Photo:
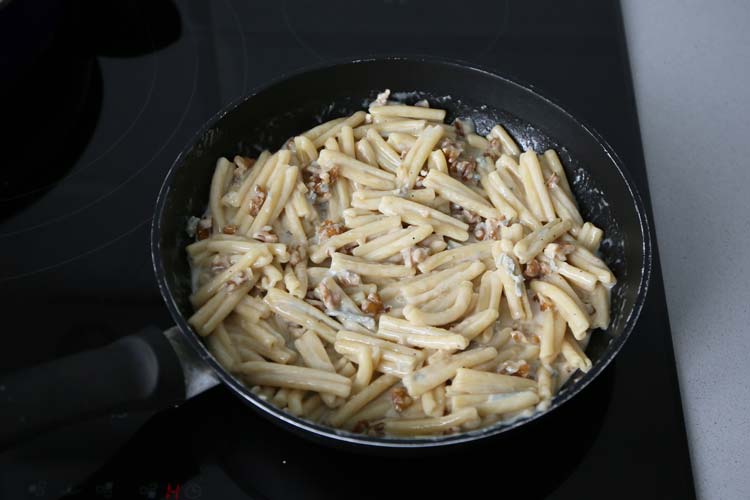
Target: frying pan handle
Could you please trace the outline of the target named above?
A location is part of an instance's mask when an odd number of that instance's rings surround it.
[[[11,374],[0,378],[0,449],[4,448],[48,430],[89,417],[128,410],[162,409],[186,399],[186,386],[183,365],[170,339],[159,329],[151,327],[98,349],[86,351]]]

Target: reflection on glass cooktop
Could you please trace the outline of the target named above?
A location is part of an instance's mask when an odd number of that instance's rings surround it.
[[[13,369],[110,341],[150,322],[166,328],[171,320],[161,301],[150,266],[148,228],[158,188],[170,164],[200,125],[221,107],[259,85],[302,67],[336,59],[378,54],[422,54],[461,59],[529,83],[596,128],[623,158],[646,195],[648,191],[618,4],[610,1],[455,2],[405,0],[255,3],[232,0],[215,1],[129,1],[103,13],[92,0],[68,6],[66,34],[35,72],[59,77],[19,87],[12,101],[30,102],[42,125],[35,128],[26,115],[24,127],[37,135],[16,133],[8,151],[18,173],[0,184],[0,296],[7,308],[6,331],[14,333],[9,349],[0,350],[0,370]],[[615,362],[583,393],[553,413],[521,429],[481,445],[430,457],[353,455],[313,445],[270,424],[220,387],[159,415],[117,415],[60,432],[0,456],[0,498],[165,498],[210,499],[259,498],[369,498],[521,493],[526,498],[692,498],[694,494],[659,264],[639,325]],[[22,117],[23,106],[12,107]]]

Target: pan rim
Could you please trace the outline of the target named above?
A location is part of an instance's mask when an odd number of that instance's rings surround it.
[[[267,418],[281,421],[293,431],[313,434],[315,438],[345,443],[364,448],[438,448],[455,446],[500,435],[549,414],[576,395],[609,366],[634,330],[647,297],[652,273],[652,229],[642,197],[631,174],[622,160],[600,133],[572,114],[552,99],[538,92],[533,86],[476,64],[456,59],[424,56],[394,55],[336,59],[305,67],[299,70],[283,74],[265,84],[255,87],[214,114],[191,138],[175,159],[165,177],[159,192],[151,228],[151,247],[152,263],[162,297],[181,332],[203,361],[209,365],[223,383],[246,403],[256,408]],[[381,62],[424,63],[450,67],[502,81],[530,94],[556,110],[593,138],[602,149],[625,183],[637,214],[642,238],[641,253],[643,261],[636,300],[621,333],[610,341],[602,358],[572,386],[554,397],[548,409],[510,422],[452,435],[421,438],[392,438],[364,436],[320,425],[291,415],[254,395],[220,364],[214,358],[180,312],[166,278],[160,245],[162,217],[173,179],[185,157],[206,133],[225,116],[258,94],[283,82],[312,73],[337,67]]]

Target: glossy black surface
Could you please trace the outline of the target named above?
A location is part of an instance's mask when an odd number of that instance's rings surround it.
[[[172,321],[158,294],[148,255],[148,226],[159,185],[171,162],[193,134],[217,109],[280,74],[329,58],[384,53],[416,53],[463,58],[529,82],[599,130],[630,168],[648,205],[647,184],[617,5],[610,2],[498,2],[471,10],[478,14],[444,15],[454,2],[430,2],[435,13],[410,25],[427,2],[364,2],[356,10],[343,3],[317,10],[312,2],[243,3],[182,1],[175,8],[151,9],[163,2],[129,2],[133,15],[115,15],[107,23],[120,38],[94,44],[98,36],[81,36],[81,44],[69,52],[92,60],[100,77],[101,98],[94,92],[84,95],[98,115],[91,134],[53,105],[46,107],[45,120],[65,123],[57,129],[83,137],[84,148],[71,154],[65,141],[48,152],[42,139],[16,154],[24,169],[65,169],[62,179],[40,195],[8,188],[1,201],[5,219],[0,224],[0,289],[7,332],[0,358],[2,369],[19,367],[112,340],[152,321],[166,328]],[[282,432],[253,413],[223,387],[155,417],[132,438],[130,434],[148,415],[119,415],[40,440],[16,452],[0,455],[0,498],[57,498],[70,483],[79,484],[82,498],[158,498],[181,483],[181,498],[335,498],[340,491],[320,471],[324,466],[362,485],[346,491],[352,496],[380,491],[360,472],[372,459],[333,452]],[[451,470],[447,459],[376,462],[388,478],[403,478],[405,472],[436,479],[431,491],[450,491],[458,477],[476,477],[472,463],[494,463],[486,482],[471,483],[475,493],[498,494],[524,488],[528,498],[690,498],[694,495],[658,259],[656,255],[651,287],[638,328],[611,366],[588,389],[551,416],[524,428],[527,441],[499,442],[451,457]],[[391,16],[392,22],[364,23],[369,16]],[[380,484],[393,497],[401,490],[386,482]],[[58,90],[55,79],[47,80],[41,90]],[[7,201],[19,195],[24,203]],[[60,156],[73,158],[60,165]]]

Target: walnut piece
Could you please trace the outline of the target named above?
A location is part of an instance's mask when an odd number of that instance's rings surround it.
[[[352,255],[353,250],[359,245],[355,242],[351,243],[339,248],[338,250],[334,250],[330,255],[332,256],[332,253],[336,252],[341,253],[347,255]]]
[[[553,304],[549,301],[542,295],[538,293],[534,295],[534,300],[535,300],[539,303],[540,309],[540,310],[545,311],[549,309],[553,309]]]
[[[243,176],[247,171],[253,167],[257,159],[236,155],[233,160],[236,166],[233,173],[235,178],[239,178]]]
[[[379,422],[373,425],[371,424],[367,430],[367,435],[375,437],[380,437],[384,435],[384,424],[383,422]]]
[[[540,268],[540,274],[543,276],[550,274],[553,272],[551,268],[547,262],[543,261],[539,262]]]
[[[474,180],[477,163],[475,159],[466,159],[462,160],[459,160],[449,165],[449,172],[451,176],[465,182],[470,180]]]
[[[526,377],[529,373],[530,366],[525,360],[521,360],[515,361],[511,360],[503,363],[499,371],[504,374],[522,377]]]
[[[237,230],[238,230],[238,226],[234,224],[227,224],[229,225],[225,225],[222,229],[222,232],[225,234],[232,235],[236,234]]]
[[[408,394],[407,390],[403,387],[394,388],[391,392],[391,401],[393,406],[396,411],[400,413],[410,406],[413,402],[412,398]]]
[[[197,240],[202,240],[207,239],[210,235],[210,230],[206,228],[198,228],[196,234]]]
[[[459,137],[465,137],[466,133],[463,123],[460,120],[456,119],[453,123],[454,128],[456,132]]]
[[[301,262],[305,261],[307,258],[307,252],[305,246],[292,246],[290,253],[289,265],[295,266]]]
[[[479,240],[484,240],[487,233],[485,228],[485,224],[484,222],[480,222],[475,225],[473,233],[476,239]]]
[[[263,188],[258,186],[254,186],[251,204],[249,211],[250,215],[255,216],[258,214],[266,198],[266,192]]]
[[[483,153],[487,156],[492,159],[493,162],[497,160],[501,156],[503,152],[502,143],[497,137],[492,137],[489,141],[489,148]]]
[[[348,271],[341,271],[336,274],[336,278],[340,285],[344,287],[349,287],[361,284],[361,277],[359,274]]]
[[[227,282],[227,291],[231,292],[236,289],[240,286],[245,283],[252,277],[252,273],[248,271],[241,271],[234,274]]]
[[[345,231],[345,227],[339,223],[335,223],[329,219],[325,219],[319,226],[317,230],[318,234],[319,242],[322,242],[332,237]]]
[[[451,203],[450,208],[452,216],[468,224],[476,224],[480,222],[482,217],[469,211],[459,205]]]
[[[541,271],[540,263],[535,259],[533,259],[527,263],[524,270],[523,275],[528,278],[535,278],[539,276]]]
[[[325,284],[325,282],[321,282],[317,288],[317,295],[324,305],[327,310],[336,310],[339,306],[341,302],[341,298],[338,293],[331,291]]]
[[[260,229],[262,230],[253,234],[251,238],[267,243],[275,243],[279,241],[278,236],[273,233],[271,226],[265,226]]]
[[[366,314],[374,316],[378,314],[384,310],[384,306],[381,297],[376,293],[370,293],[365,300],[361,303],[361,310]]]
[[[572,253],[576,250],[576,246],[574,244],[566,243],[550,243],[545,247],[543,252],[545,256],[551,259],[556,259],[562,261],[567,261],[567,255]]]
[[[541,342],[537,334],[531,333],[526,333],[522,331],[518,330],[511,331],[511,337],[514,342],[524,344],[533,344],[537,345]]]
[[[352,430],[352,432],[357,433],[364,433],[369,430],[369,422],[366,420],[358,420]]]
[[[454,164],[456,162],[463,151],[463,145],[460,143],[449,138],[446,138],[441,141],[440,148],[444,154],[444,155],[449,166]]]
[[[308,190],[308,194],[314,195],[315,201],[319,200],[324,201],[329,199],[331,195],[331,187],[337,180],[339,176],[339,168],[335,165],[329,169],[323,169],[316,161],[312,161],[303,171],[304,183]]]
[[[427,248],[419,247],[410,247],[412,248],[403,249],[401,252],[404,261],[404,265],[410,268],[414,267],[418,264],[424,261],[431,254]]]
[[[556,173],[552,173],[550,177],[547,179],[546,183],[549,187],[553,187],[558,185],[559,179]]]
[[[198,240],[202,240],[207,238],[210,236],[213,224],[213,220],[210,215],[206,215],[201,218],[197,225],[196,235]]]

